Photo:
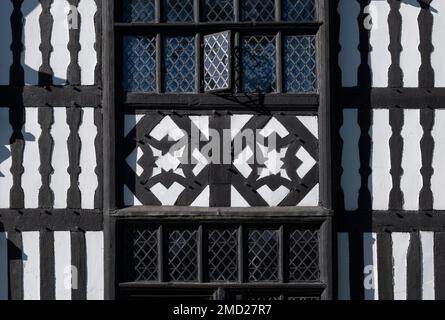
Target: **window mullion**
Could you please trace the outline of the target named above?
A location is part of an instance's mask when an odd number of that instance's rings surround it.
[[[202,33],[197,33],[195,36],[195,50],[196,54],[195,55],[196,75],[195,88],[195,92],[200,93],[202,92],[203,74],[203,62],[202,64],[203,58],[202,37]]]
[[[283,37],[282,32],[278,32],[276,38],[276,65],[277,89],[277,93],[282,93],[283,91],[283,69],[284,71],[283,62]]]
[[[275,0],[275,19],[277,22],[281,22],[282,20],[282,0]]]
[[[162,38],[161,34],[157,34],[156,37],[156,91],[158,94],[163,92],[163,86],[162,82],[163,80],[162,67],[163,63],[162,52],[163,51],[162,46],[163,46],[162,42]]]
[[[240,20],[240,0],[232,0],[234,1],[233,4],[234,10],[233,8],[234,12],[234,20],[235,22],[239,22]]]
[[[161,0],[155,0],[155,23],[160,23],[161,21]]]
[[[241,61],[242,57],[241,56],[241,49],[240,44],[241,46],[240,33],[238,32],[237,31],[234,35],[233,52],[234,52],[233,56],[232,65],[234,66],[233,70],[234,80],[233,84],[235,93],[239,93],[241,90]]]
[[[197,24],[198,23],[200,22],[201,8],[201,1],[199,0],[194,0],[194,20]]]

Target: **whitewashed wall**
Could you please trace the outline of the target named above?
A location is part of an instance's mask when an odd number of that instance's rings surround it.
[[[42,32],[50,35],[50,49],[49,69],[53,73],[53,85],[63,85],[67,83],[68,68],[71,62],[69,26],[72,25],[79,33],[79,42],[80,48],[77,61],[81,74],[80,85],[95,85],[95,70],[97,63],[95,20],[97,6],[95,0],[80,0],[77,7],[78,17],[78,24],[69,24],[69,17],[73,14],[68,0],[54,0],[48,13],[42,11],[41,1],[35,0],[24,0],[19,14],[23,15],[23,31],[21,40],[24,46],[21,55],[21,64],[24,70],[25,85],[39,85],[39,77],[38,73],[44,64],[41,44],[46,45],[41,36]],[[11,24],[11,17],[15,12],[11,1],[5,0],[0,3],[0,37],[2,41],[0,48],[0,85],[10,85],[10,69],[13,63],[13,53],[10,47],[13,40]],[[41,23],[41,17],[47,18],[49,23]],[[51,17],[46,17],[47,13]],[[74,43],[70,43],[72,48]]]
[[[40,300],[49,295],[47,291],[52,291],[56,300],[71,300],[76,295],[76,291],[81,290],[88,300],[104,300],[104,240],[102,231],[92,231],[83,233],[84,246],[73,247],[71,240],[73,234],[69,231],[52,231],[52,242],[46,242],[41,239],[42,232],[36,231],[26,231],[19,234],[21,249],[8,244],[8,232],[0,232],[0,300],[8,300],[9,296],[9,287],[19,285],[24,300]],[[8,270],[8,264],[15,260],[19,269]],[[73,249],[81,258],[80,263],[72,255]],[[16,283],[17,279],[12,273],[20,274],[19,284]],[[17,257],[16,253],[18,248],[23,253]],[[84,277],[79,276],[84,272]]]
[[[100,182],[101,160],[101,117],[100,95],[94,91],[100,83],[100,30],[96,29],[100,24],[100,0],[79,0],[76,8],[69,5],[77,1],[59,0],[1,0],[0,6],[0,129],[0,300],[9,299],[35,300],[53,298],[60,300],[81,299],[104,299],[104,242],[101,209],[101,189]]]
[[[421,292],[417,298],[428,300],[438,297],[437,283],[441,284],[442,275],[434,271],[442,269],[442,226],[432,222],[434,218],[445,210],[443,195],[445,189],[444,116],[445,101],[439,97],[445,84],[445,64],[443,59],[445,44],[443,35],[445,16],[445,3],[440,0],[432,0],[429,10],[422,9],[418,0],[393,1],[389,0],[339,0],[337,10],[339,22],[339,69],[341,73],[342,101],[348,101],[347,105],[338,105],[340,163],[338,168],[341,173],[340,185],[341,229],[338,235],[338,299],[365,299],[372,300],[392,298],[398,300],[413,298],[412,293]],[[426,92],[439,95],[429,101]],[[358,97],[352,98],[347,96],[354,91]],[[409,101],[407,94],[415,100]]]
[[[337,11],[341,19],[339,40],[341,48],[339,55],[339,63],[342,73],[342,87],[353,87],[358,85],[358,74],[361,61],[361,57],[359,48],[361,23],[367,24],[370,18],[366,18],[360,22],[358,18],[361,12],[360,0],[339,0]],[[370,48],[368,65],[371,69],[373,87],[388,87],[388,70],[392,63],[390,51],[390,27],[388,23],[390,12],[390,6],[387,0],[370,0],[370,6],[365,11],[365,16],[372,17],[373,25],[370,31],[369,43]],[[400,13],[402,22],[400,43],[402,47],[400,55],[400,64],[403,74],[403,87],[419,87],[418,75],[421,64],[421,54],[419,50],[420,40],[420,32],[418,22],[418,17],[421,12],[421,8],[417,0],[402,0],[400,4]],[[445,66],[441,58],[445,53],[445,43],[443,39],[443,32],[445,25],[445,3],[441,0],[433,0],[431,4],[431,12],[433,16],[432,43],[434,47],[431,58],[431,62],[434,72],[434,87],[445,87]]]

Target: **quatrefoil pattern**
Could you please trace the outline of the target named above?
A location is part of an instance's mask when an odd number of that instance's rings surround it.
[[[262,206],[266,207],[289,206],[318,206],[319,194],[318,149],[318,121],[316,116],[238,114],[227,116],[207,116],[163,115],[156,112],[144,115],[127,115],[125,122],[125,140],[122,160],[124,169],[123,180],[123,197],[125,206],[153,205],[210,207],[214,206],[241,207]]]

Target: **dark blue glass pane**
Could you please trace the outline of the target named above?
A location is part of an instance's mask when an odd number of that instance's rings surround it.
[[[243,21],[271,21],[275,20],[275,0],[241,0],[241,16]]]
[[[274,36],[247,36],[242,38],[242,92],[272,92],[276,90],[276,42]]]
[[[125,37],[123,43],[123,65],[123,86],[126,91],[154,92],[156,89],[156,43],[154,37],[146,37],[139,36],[135,37]]]
[[[194,21],[194,15],[193,4],[194,0],[164,0],[164,20],[167,22],[185,22]]]
[[[124,5],[123,18],[125,22],[150,22],[154,21],[155,17],[155,7],[154,0],[125,0]]]
[[[315,36],[289,36],[285,38],[284,61],[285,73],[284,71],[285,87],[285,92],[294,93],[317,92],[316,50],[315,45]]]
[[[164,38],[164,84],[165,92],[194,92],[195,90],[196,67],[195,66],[195,50],[194,37],[190,36],[183,37],[179,36],[180,37],[168,37]]]
[[[234,17],[233,0],[205,0],[204,7],[204,13],[205,21],[233,21]]]
[[[309,21],[314,20],[315,14],[315,0],[283,0],[283,21]]]

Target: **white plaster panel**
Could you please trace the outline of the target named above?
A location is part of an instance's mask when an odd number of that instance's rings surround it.
[[[441,109],[435,111],[435,123],[432,131],[432,135],[434,140],[434,148],[432,166],[434,171],[431,180],[431,188],[433,195],[433,208],[436,210],[445,210],[445,198],[444,194],[445,186],[445,110]]]
[[[393,272],[394,278],[393,282],[394,286],[394,300],[407,300],[407,255],[410,242],[410,233],[392,233],[393,251]]]
[[[104,300],[104,237],[103,232],[100,231],[96,232],[85,232],[86,250],[87,272],[87,300]]]
[[[81,139],[81,145],[80,162],[81,172],[79,176],[79,188],[81,191],[81,207],[85,209],[94,209],[94,204],[95,192],[98,186],[98,180],[95,171],[97,165],[96,160],[95,139],[97,135],[97,128],[94,123],[94,108],[83,108],[83,118],[82,123],[79,129],[79,135]]]
[[[404,142],[403,147],[402,163],[403,173],[401,180],[401,189],[404,195],[404,210],[419,210],[419,196],[423,183],[420,171],[422,164],[420,144],[420,141],[423,135],[423,129],[420,123],[420,110],[404,110],[404,125],[401,133]]]
[[[54,108],[54,123],[52,127],[51,132],[54,142],[52,161],[52,165],[54,172],[51,178],[50,186],[54,194],[54,208],[66,208],[67,204],[67,192],[70,186],[70,177],[67,170],[69,166],[69,156],[67,143],[70,131],[67,121],[67,108]]]
[[[377,237],[376,233],[364,233],[363,237],[364,253],[364,278],[365,276],[364,285],[365,300],[379,300],[378,285],[378,274],[377,251]]]
[[[9,279],[8,268],[8,246],[7,233],[5,232],[0,232],[0,301],[7,300],[9,295],[8,292]]]
[[[67,70],[70,63],[70,54],[68,48],[69,39],[68,16],[71,8],[67,0],[58,0],[53,2],[50,11],[54,20],[51,37],[51,44],[53,48],[50,58],[50,65],[53,71],[54,75],[53,83],[56,85],[62,85],[66,84],[67,74]]]
[[[55,266],[55,294],[56,300],[71,300],[72,278],[71,246],[71,237],[70,232],[58,231],[54,233],[54,244]]]
[[[23,249],[22,253],[23,273],[23,296],[24,300],[40,300],[40,244],[39,242],[40,234],[37,230],[37,232],[22,232],[22,239]]]
[[[25,142],[23,157],[23,163],[24,171],[22,177],[22,187],[24,194],[24,202],[25,208],[39,208],[39,192],[41,185],[41,176],[39,171],[40,163],[39,140],[41,133],[41,128],[38,122],[38,108],[25,108],[25,117],[26,121],[22,131]]]
[[[392,134],[392,130],[389,121],[389,110],[386,109],[373,110],[372,142],[372,151],[371,164],[372,172],[371,179],[372,205],[374,210],[387,210],[389,206],[389,195],[392,188],[392,178],[390,173],[391,167],[391,158],[389,142]]]
[[[372,74],[372,87],[388,87],[388,70],[391,64],[391,56],[388,47],[390,42],[389,33],[388,15],[390,11],[390,7],[388,2],[379,0],[371,0],[369,8],[369,13],[372,18],[373,25],[370,31],[370,44],[371,50],[369,56],[369,63]]]
[[[420,232],[421,245],[422,249],[422,300],[435,300],[435,281],[434,274],[435,276],[434,263],[434,232]]]
[[[21,10],[24,14],[24,22],[23,39],[24,51],[23,64],[26,85],[37,85],[39,76],[38,72],[40,67],[42,64],[42,55],[40,51],[41,39],[40,24],[39,19],[42,11],[42,7],[39,0],[27,0],[23,2]]]
[[[12,64],[13,60],[12,53],[10,47],[12,43],[12,35],[11,24],[10,20],[13,9],[13,5],[11,1],[0,1],[0,37],[2,45],[0,45],[0,85],[9,85],[10,81],[10,68]]]
[[[0,108],[0,191],[0,208],[10,208],[10,190],[13,185],[13,177],[11,171],[12,160],[11,151],[10,141],[13,131],[10,125],[9,120],[9,108]]]
[[[400,13],[402,17],[402,32],[401,39],[402,51],[400,57],[400,64],[404,77],[403,79],[404,83],[404,87],[418,87],[419,81],[418,75],[421,64],[421,58],[419,50],[420,40],[420,34],[417,20],[420,12],[420,7],[417,0],[405,0],[401,2]]]
[[[97,62],[97,54],[94,47],[96,40],[96,35],[94,17],[97,11],[97,7],[94,0],[81,0],[78,6],[78,11],[81,18],[81,22],[79,40],[81,48],[79,55],[79,64],[81,71],[81,85],[94,85],[95,81],[95,69]]]
[[[435,87],[445,87],[445,65],[444,61],[445,53],[445,43],[444,39],[445,21],[445,1],[441,0],[433,0],[431,4],[434,19],[432,37],[432,42],[434,47],[434,51],[432,53],[431,60],[432,66],[434,70],[435,82]]]
[[[338,250],[338,300],[350,300],[350,267],[349,244],[349,234],[342,232],[338,234],[337,240]]]
[[[360,6],[357,0],[339,0],[338,11],[340,15],[340,33],[339,40],[341,48],[339,55],[339,63],[342,73],[342,83],[344,87],[352,87],[357,85],[357,78],[358,68],[361,62],[360,53],[358,49],[359,41],[359,28],[357,19],[360,13]]]

